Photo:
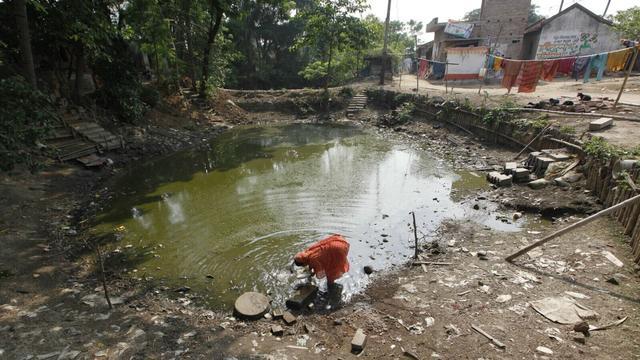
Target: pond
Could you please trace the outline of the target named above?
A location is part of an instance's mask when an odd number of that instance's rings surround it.
[[[228,131],[203,148],[184,151],[131,168],[119,177],[113,189],[116,195],[104,213],[99,216],[94,231],[101,233],[117,231],[123,236],[116,246],[129,259],[128,268],[139,276],[154,277],[173,287],[188,286],[204,296],[211,307],[227,307],[244,291],[255,290],[269,293],[276,303],[283,303],[291,292],[297,275],[289,271],[293,256],[314,242],[332,233],[340,233],[350,241],[351,271],[339,281],[344,286],[344,300],[365,288],[370,279],[362,270],[365,265],[381,270],[406,263],[414,252],[410,211],[416,211],[420,237],[433,238],[440,223],[447,219],[469,219],[504,231],[518,231],[518,225],[500,222],[492,211],[474,211],[469,204],[459,204],[451,192],[473,191],[488,186],[477,173],[456,173],[444,161],[393,138],[373,131],[350,126],[298,124],[280,126],[236,128]]]

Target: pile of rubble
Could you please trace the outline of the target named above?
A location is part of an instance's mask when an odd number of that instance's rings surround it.
[[[514,183],[526,183],[533,189],[540,189],[552,184],[564,187],[578,181],[582,178],[582,174],[578,173],[572,170],[579,164],[579,159],[574,159],[574,156],[570,154],[566,148],[548,149],[530,153],[528,158],[524,161],[520,163],[514,162],[507,162],[503,169],[492,171],[487,174],[487,180],[491,183],[498,187],[506,187],[510,186]]]

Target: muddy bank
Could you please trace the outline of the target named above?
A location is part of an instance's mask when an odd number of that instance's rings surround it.
[[[305,310],[292,327],[270,319],[253,322],[238,321],[225,313],[215,313],[201,306],[197,292],[170,286],[142,271],[130,274],[108,270],[109,285],[116,308],[110,312],[104,303],[93,256],[79,251],[70,262],[64,259],[67,245],[81,243],[95,211],[112,195],[102,182],[112,176],[115,169],[105,169],[99,179],[94,172],[57,165],[42,175],[15,174],[2,180],[7,196],[2,199],[18,217],[3,216],[1,239],[22,244],[24,252],[6,255],[7,263],[21,264],[3,281],[0,293],[0,351],[8,356],[46,355],[64,358],[174,357],[297,358],[356,358],[350,351],[350,339],[359,327],[370,337],[361,358],[402,357],[405,350],[422,357],[468,357],[470,349],[476,357],[530,357],[542,345],[559,357],[631,358],[638,351],[639,320],[632,318],[621,325],[579,341],[571,326],[553,324],[528,307],[527,302],[569,291],[590,297],[579,301],[600,313],[594,324],[604,324],[633,313],[638,303],[638,279],[615,227],[605,219],[557,243],[552,243],[522,261],[520,268],[504,264],[501,257],[576,218],[564,217],[551,224],[546,222],[515,234],[494,231],[472,222],[450,221],[437,230],[437,242],[421,245],[427,260],[451,265],[401,268],[390,274],[375,272],[373,285],[350,304],[328,314]],[[482,169],[501,165],[515,154],[481,138],[419,120],[378,131],[405,138],[406,144],[436,154],[456,168],[476,171],[482,176]],[[521,187],[489,191],[471,186],[453,194],[478,212],[501,198],[519,198]],[[143,140],[154,138],[155,131],[143,132],[139,149],[122,158],[131,164],[182,146],[171,141],[173,130],[161,130],[163,141],[156,147]],[[474,323],[508,345],[505,350],[498,349],[470,328]],[[183,146],[194,146],[200,130],[181,132]],[[529,195],[563,203],[555,192],[542,190]],[[620,268],[608,261],[601,252],[612,251],[625,264]],[[386,112],[366,112],[356,121],[368,127],[372,122],[365,115],[375,116]],[[271,325],[280,324],[285,328],[283,336],[271,336]],[[567,198],[584,194],[584,187],[566,190]],[[500,208],[500,215],[509,220],[514,211]],[[619,286],[604,281],[618,275]],[[540,219],[534,215],[524,215],[535,225]],[[17,254],[28,262],[11,261]],[[485,251],[483,260],[477,253]]]

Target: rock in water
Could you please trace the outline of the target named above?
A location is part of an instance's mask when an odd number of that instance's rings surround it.
[[[270,306],[268,297],[260,293],[254,292],[246,292],[236,299],[234,309],[237,316],[247,319],[256,319],[260,318],[269,311]]]
[[[317,287],[313,285],[305,285],[296,290],[296,291],[292,297],[286,301],[286,306],[291,309],[298,310],[302,309],[310,303],[315,297],[318,291]]]
[[[369,275],[373,273],[374,271],[372,267],[368,265],[366,267],[365,265],[363,269],[365,274]]]

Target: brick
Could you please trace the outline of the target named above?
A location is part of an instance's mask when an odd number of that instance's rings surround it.
[[[507,162],[505,165],[504,170],[505,174],[511,174],[515,171],[517,167],[517,163],[515,162]]]
[[[613,125],[613,119],[604,117],[591,121],[589,125],[589,131],[596,131],[604,129]]]
[[[512,186],[512,176],[510,175],[506,175],[493,171],[495,172],[490,172],[487,176],[487,180],[492,183],[500,187]]]
[[[518,182],[525,182],[529,180],[530,172],[528,169],[522,168],[517,168],[513,173],[513,181]]]
[[[364,331],[360,328],[358,328],[351,342],[351,348],[352,352],[359,352],[363,351],[366,344],[367,338],[367,337],[364,333]]]

